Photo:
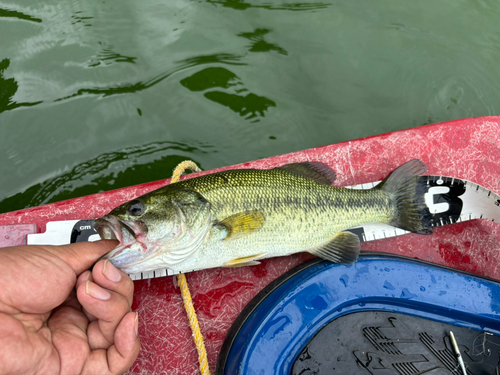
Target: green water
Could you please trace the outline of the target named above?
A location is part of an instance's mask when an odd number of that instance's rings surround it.
[[[61,0],[0,0],[0,213],[168,177],[177,163],[187,158],[196,161],[203,170],[429,123],[467,117],[500,114],[500,3],[496,1],[456,1],[346,0],[322,2],[227,0],[190,1],[184,0],[105,1]]]

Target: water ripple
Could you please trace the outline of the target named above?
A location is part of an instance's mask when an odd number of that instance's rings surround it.
[[[243,0],[207,0],[208,3],[238,10],[245,10],[249,8],[260,8],[268,10],[274,10],[297,11],[304,11],[317,10],[326,8],[332,4],[330,3],[313,2],[309,3],[305,2],[301,2],[286,4],[282,4],[278,5],[266,3],[259,4],[258,2],[247,2]]]
[[[38,18],[32,16],[16,10],[13,10],[0,8],[0,19],[1,17],[10,18],[16,18],[20,20],[31,21],[31,22],[40,23],[42,22],[42,19]]]
[[[174,74],[197,65],[217,63],[235,65],[246,65],[237,61],[242,57],[228,54],[215,54],[213,55],[193,57],[179,62],[178,67],[169,71],[165,72],[147,80],[134,83],[119,84],[115,86],[111,86],[87,88],[81,88],[75,93],[65,97],[54,100],[57,102],[87,94],[100,95],[104,97],[121,94],[138,92],[149,88],[161,82]]]
[[[13,99],[19,87],[17,81],[13,78],[5,78],[4,75],[5,70],[9,67],[10,63],[10,59],[4,59],[0,61],[0,113],[5,111],[10,110],[21,107],[27,107],[36,105],[41,103],[43,101],[33,102],[17,102]]]
[[[0,213],[72,198],[76,193],[80,196],[92,194],[105,190],[109,190],[141,183],[168,178],[176,165],[187,159],[193,159],[199,166],[203,164],[195,160],[198,156],[214,151],[212,146],[205,144],[201,144],[196,147],[187,145],[177,142],[156,142],[145,145],[130,147],[114,152],[106,153],[77,165],[66,172],[30,187],[25,191],[6,198],[0,202]],[[17,156],[16,151],[12,150],[8,153],[13,159]]]

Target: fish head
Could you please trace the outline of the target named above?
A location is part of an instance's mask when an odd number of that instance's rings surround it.
[[[137,198],[114,209],[107,215],[95,221],[94,227],[102,239],[116,239],[121,243],[102,258],[110,260],[116,267],[127,273],[135,273],[160,268],[168,268],[193,253],[196,248],[209,231],[212,224],[211,204],[200,194],[188,189],[161,189]]]

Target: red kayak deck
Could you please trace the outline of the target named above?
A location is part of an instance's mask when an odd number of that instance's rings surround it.
[[[456,177],[476,183],[496,193],[500,193],[500,116],[450,121],[302,151],[204,172],[200,174],[239,168],[257,168],[266,169],[293,162],[318,161],[328,164],[338,173],[334,186],[346,186],[381,180],[394,169],[410,159],[419,158],[428,166],[427,174]],[[140,374],[194,374],[199,372],[197,355],[179,291],[172,276],[156,279],[135,281],[134,307],[140,314],[141,353],[129,373]],[[211,372],[215,369],[218,354],[228,329],[241,310],[262,288],[284,272],[313,257],[307,253],[294,256],[264,260],[260,266],[231,269],[218,268],[186,274],[207,349]],[[413,257],[500,280],[500,226],[485,220],[474,220],[437,228],[431,236],[412,234],[362,244],[362,250],[390,253]],[[4,227],[15,224],[36,224],[42,233],[48,221],[98,218],[126,201],[167,184],[169,179],[8,213],[0,215],[0,246],[22,243],[24,233],[33,232],[33,226]]]

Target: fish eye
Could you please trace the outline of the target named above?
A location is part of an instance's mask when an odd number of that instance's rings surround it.
[[[145,210],[145,206],[141,201],[137,200],[134,200],[130,202],[127,209],[128,213],[133,216],[139,216],[143,214]]]

